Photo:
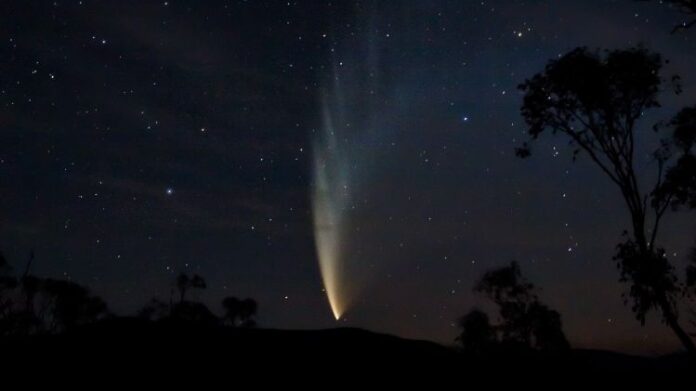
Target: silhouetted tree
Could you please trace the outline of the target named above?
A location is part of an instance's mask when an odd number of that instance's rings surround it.
[[[74,328],[74,327],[93,323],[109,315],[108,309],[106,303],[100,298],[89,293],[88,289],[71,281],[51,279],[45,279],[42,284],[40,293],[44,302],[43,316],[47,325],[49,332],[60,332]]]
[[[672,194],[674,198],[673,206],[687,205],[692,209],[696,209],[696,159],[693,154],[687,151],[667,173],[665,182],[660,195]],[[688,147],[694,144],[693,139],[696,135],[696,107],[685,108],[669,123],[675,127],[675,139],[686,138],[687,143],[677,143]],[[692,20],[681,23],[674,28],[672,32],[690,28],[696,25],[696,0],[666,0],[671,5],[675,5]],[[696,270],[690,264],[687,268],[687,284],[686,289],[689,297],[693,298],[696,292],[694,288],[696,276]],[[691,323],[696,327],[696,309],[690,309],[693,317]],[[696,248],[694,248],[692,254],[696,254]],[[690,335],[695,336],[696,332]],[[696,263],[692,260],[692,265]]]
[[[499,312],[503,323],[499,328],[502,334],[502,340],[520,343],[526,346],[531,344],[532,326],[528,314],[530,305],[537,299],[534,293],[534,286],[522,278],[519,266],[515,261],[508,266],[486,272],[475,288],[475,290],[488,296],[499,308]]]
[[[486,272],[474,290],[487,295],[499,308],[499,313],[502,323],[498,328],[501,334],[501,342],[513,343],[545,350],[559,350],[569,347],[563,333],[559,314],[539,302],[535,286],[522,277],[518,262],[512,262],[509,266]]]
[[[537,301],[533,301],[528,308],[528,315],[530,319],[532,335],[535,347],[540,350],[549,352],[569,349],[570,346],[565,335],[562,330],[562,324],[560,314],[556,311],[551,309]]]
[[[107,307],[102,299],[89,293],[88,289],[74,282],[62,280],[40,278],[29,274],[34,257],[32,252],[22,277],[18,279],[10,275],[11,268],[4,257],[0,256],[0,335],[30,335],[40,333],[55,333],[62,332],[75,327],[95,322],[109,315]]]
[[[190,289],[206,289],[206,283],[204,279],[199,275],[195,274],[191,277],[184,273],[180,273],[176,280],[176,285],[179,291],[180,295],[180,303],[184,303],[186,292]]]
[[[250,298],[241,300],[235,297],[227,297],[223,299],[222,304],[225,312],[223,318],[227,324],[236,327],[254,327],[256,323],[253,318],[256,314],[257,310],[257,302]]]
[[[468,346],[476,350],[490,348],[490,344],[501,343],[505,345],[536,349],[546,351],[560,351],[570,348],[562,329],[560,314],[541,303],[536,293],[534,285],[522,277],[521,271],[517,262],[513,262],[508,266],[499,268],[485,273],[473,290],[484,294],[497,305],[501,324],[494,326],[490,326],[487,315],[478,310],[473,310],[459,321],[462,332],[458,339],[464,348]]]
[[[467,352],[475,354],[482,354],[490,352],[497,343],[496,333],[486,313],[480,310],[474,309],[460,319],[458,323],[461,330],[460,334],[456,339],[461,345],[463,349]]]
[[[636,125],[644,112],[659,105],[657,94],[664,81],[659,75],[663,62],[659,55],[640,48],[609,51],[603,54],[583,48],[578,48],[556,60],[551,60],[543,71],[519,86],[525,94],[521,112],[529,128],[528,132],[532,140],[538,138],[546,130],[566,136],[573,149],[573,159],[584,152],[620,190],[631,217],[631,231],[617,248],[615,258],[621,271],[621,279],[631,284],[629,293],[637,319],[644,323],[646,313],[653,308],[660,309],[664,321],[674,332],[687,350],[696,353],[696,347],[679,323],[676,302],[679,289],[673,268],[656,243],[662,217],[675,199],[676,189],[684,189],[684,183],[676,172],[686,151],[690,151],[694,141],[692,137],[682,137],[674,133],[655,147],[653,155],[656,163],[656,183],[646,192],[640,188],[635,170]],[[516,151],[519,157],[530,156],[530,146],[526,143]],[[678,116],[670,125],[676,131],[684,118]],[[688,142],[679,148],[677,141]],[[666,185],[677,180],[678,184]]]

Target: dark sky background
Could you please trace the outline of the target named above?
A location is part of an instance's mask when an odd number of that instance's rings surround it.
[[[203,275],[210,287],[199,296],[216,311],[223,296],[254,297],[260,304],[259,322],[265,327],[321,328],[345,325],[450,343],[456,335],[455,318],[485,301],[471,291],[474,283],[486,270],[518,259],[526,276],[543,289],[542,298],[561,312],[566,332],[574,346],[652,353],[674,349],[678,342],[654,315],[642,328],[621,300],[622,287],[611,255],[628,221],[619,194],[594,166],[583,160],[573,164],[563,139],[541,141],[532,160],[516,160],[513,149],[523,138],[518,84],[542,69],[549,60],[578,46],[620,48],[641,43],[671,60],[664,74],[682,73],[685,93],[678,98],[666,98],[664,108],[646,116],[642,130],[696,100],[696,72],[688,73],[696,59],[695,33],[668,34],[683,16],[664,4],[626,0],[450,1],[89,1],[4,1],[0,7],[0,248],[18,269],[34,248],[36,274],[69,278],[92,287],[119,314],[133,313],[153,296],[168,299],[172,280],[181,270]],[[334,321],[325,296],[316,259],[309,192],[313,135],[321,129],[321,84],[339,68],[358,75],[369,57],[362,47],[377,51],[378,62],[370,65],[382,75],[377,93],[391,99],[365,155],[351,156],[368,172],[358,199],[360,250],[375,268],[363,293],[340,322]],[[693,214],[672,215],[666,219],[663,241],[677,266],[694,241]],[[351,100],[370,94],[348,78]]]

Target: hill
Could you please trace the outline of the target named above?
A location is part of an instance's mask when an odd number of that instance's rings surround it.
[[[484,357],[464,355],[455,349],[426,341],[412,340],[351,328],[312,330],[251,329],[197,326],[168,322],[152,323],[133,318],[121,318],[103,322],[59,336],[42,336],[1,342],[4,357],[11,357],[14,363],[30,363],[32,367],[79,368],[92,372],[130,369],[149,376],[166,371],[184,371],[196,373],[224,374],[232,368],[237,372],[280,374],[304,376],[310,371],[338,377],[355,376],[406,381],[433,378],[457,381],[464,375],[469,379],[483,377],[504,379],[509,376],[529,379],[553,375],[582,376],[598,374],[669,374],[689,371],[694,368],[683,354],[656,358],[638,357],[603,351],[575,350],[563,354],[545,355],[533,352],[508,352]],[[264,380],[279,380],[272,376]]]

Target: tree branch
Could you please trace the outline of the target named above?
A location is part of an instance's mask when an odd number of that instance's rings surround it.
[[[580,145],[582,149],[586,151],[590,157],[615,184],[622,186],[617,178],[605,165],[598,157],[591,146],[584,141],[586,140],[582,140],[576,132],[566,126],[561,126],[564,133],[568,134],[574,141]]]
[[[662,218],[671,202],[672,194],[670,194],[666,199],[664,204],[660,207],[655,209],[656,213],[655,221],[654,222],[649,247],[652,251],[654,249],[654,245],[657,235],[659,229],[659,225]]]

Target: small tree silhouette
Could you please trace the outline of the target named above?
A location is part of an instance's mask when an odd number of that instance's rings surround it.
[[[227,297],[223,299],[222,304],[225,312],[223,318],[225,323],[234,327],[253,327],[257,324],[253,318],[256,314],[258,305],[256,301],[250,298],[240,300],[235,297]]]
[[[218,319],[208,308],[205,304],[198,302],[186,300],[186,293],[191,289],[205,289],[207,285],[204,279],[197,274],[190,276],[182,272],[177,277],[175,282],[179,293],[179,302],[171,306],[171,309],[169,318],[190,323],[212,325],[218,323]],[[147,315],[149,309],[146,307],[141,313]]]
[[[182,272],[178,276],[176,280],[176,284],[178,291],[179,289],[180,298],[179,302],[182,303],[185,301],[185,295],[189,289],[205,289],[207,285],[204,279],[200,275],[194,274],[191,278],[186,274]]]
[[[480,310],[474,309],[460,319],[458,323],[462,333],[456,339],[465,351],[475,354],[482,354],[490,352],[497,342],[496,333],[486,313]]]
[[[687,350],[696,353],[696,346],[678,322],[676,302],[680,292],[672,266],[664,255],[666,251],[656,245],[662,218],[670,206],[684,199],[683,192],[696,186],[690,157],[695,138],[691,112],[681,112],[666,128],[674,129],[672,136],[662,140],[653,151],[657,181],[647,192],[640,188],[636,170],[635,156],[636,125],[646,110],[659,106],[657,94],[664,82],[659,75],[663,62],[659,55],[640,48],[609,51],[603,55],[584,48],[578,48],[556,60],[551,60],[543,71],[519,86],[525,93],[521,112],[529,128],[528,132],[532,140],[536,139],[546,130],[565,136],[573,148],[573,159],[584,152],[620,190],[631,218],[631,230],[622,243],[618,245],[615,257],[621,272],[621,280],[630,284],[629,296],[633,303],[632,308],[638,320],[643,324],[648,310],[655,308],[661,311],[663,320],[674,332]],[[516,150],[519,157],[527,157],[531,153],[528,142]]]
[[[528,311],[528,315],[532,324],[531,329],[535,347],[540,350],[552,352],[565,350],[570,347],[565,335],[562,330],[562,324],[560,314],[556,311],[549,308],[545,305],[535,301],[531,303]]]

